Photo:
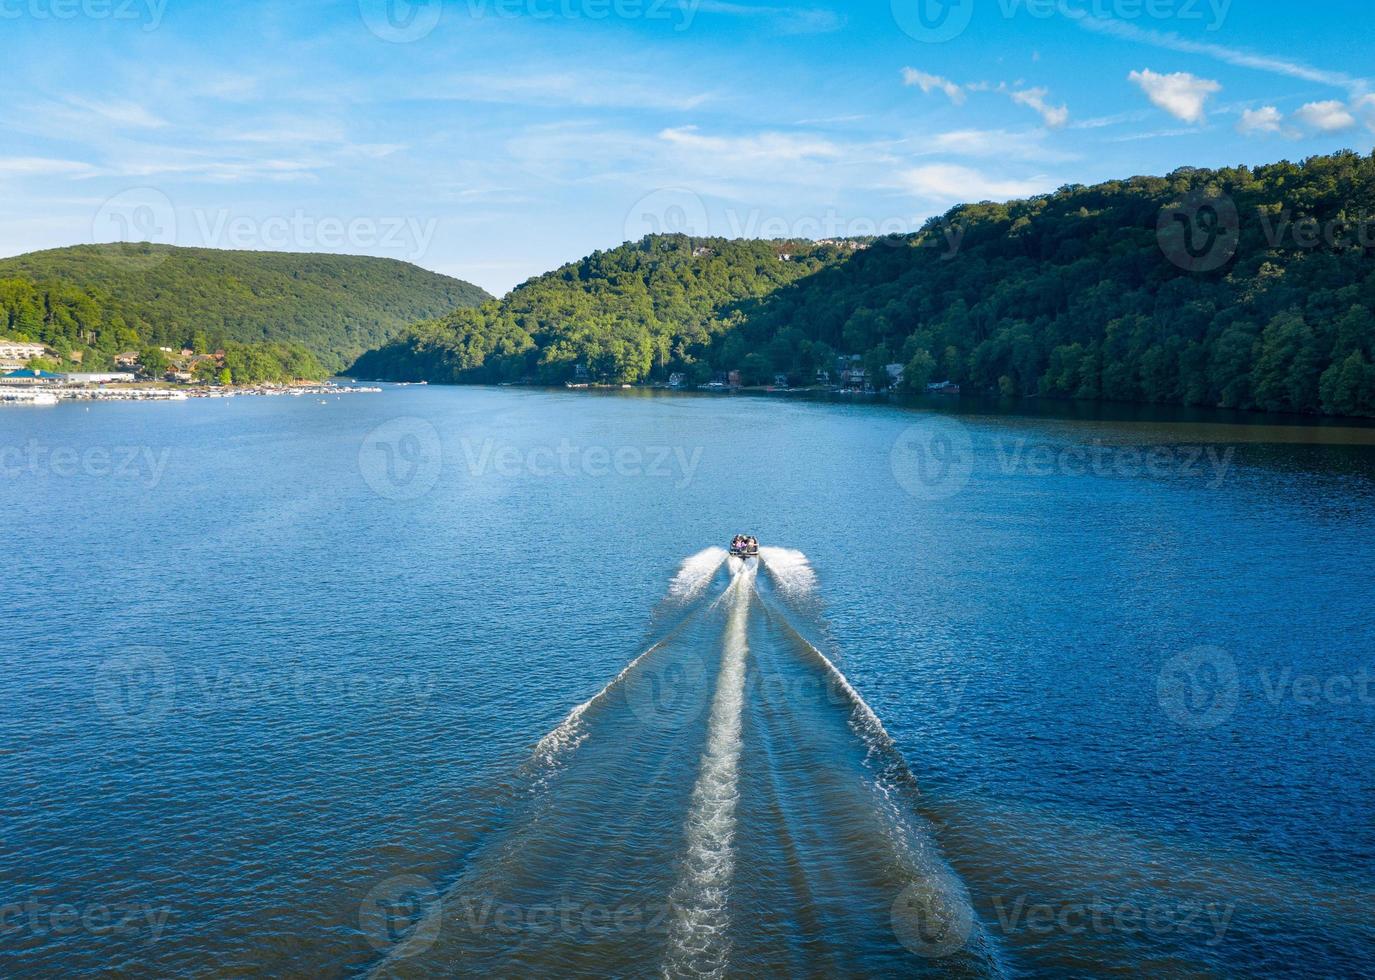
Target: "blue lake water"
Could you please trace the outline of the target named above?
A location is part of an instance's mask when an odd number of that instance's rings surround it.
[[[0,412],[0,508],[9,531],[0,612],[0,975],[573,975],[997,974],[1336,975],[1375,970],[1375,603],[1375,430],[1220,417],[1038,415],[729,397],[390,387],[383,394],[10,409]],[[760,561],[729,560],[720,549],[739,530],[760,537]]]

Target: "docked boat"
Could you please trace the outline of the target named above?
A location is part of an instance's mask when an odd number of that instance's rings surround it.
[[[10,388],[0,388],[0,403],[36,406],[53,406],[58,404],[58,398],[52,392]]]

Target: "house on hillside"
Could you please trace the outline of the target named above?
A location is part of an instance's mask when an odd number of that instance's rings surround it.
[[[0,369],[8,368],[17,369],[23,368],[29,361],[46,355],[46,348],[44,344],[0,339]]]

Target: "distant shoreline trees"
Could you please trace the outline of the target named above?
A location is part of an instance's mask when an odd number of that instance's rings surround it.
[[[358,360],[354,372],[378,379],[447,382],[564,382],[579,364],[596,378],[619,383],[737,371],[747,385],[785,374],[805,381],[833,367],[836,354],[858,355],[872,378],[887,363],[903,364],[908,388],[946,379],[976,393],[1375,417],[1375,157],[1347,152],[1255,168],[1183,169],[1170,175],[1072,186],[1030,200],[958,206],[914,235],[884,239],[860,250],[814,244],[654,236],[588,257],[525,283],[504,300],[427,322]],[[1236,227],[1216,254],[1172,253],[1175,211],[1189,219],[1199,197],[1237,215]],[[1216,245],[1207,208],[1195,229],[1204,248]]]
[[[120,354],[147,348],[189,348],[200,355],[236,344],[284,344],[292,348],[267,355],[286,365],[308,350],[326,373],[343,368],[361,352],[382,343],[417,321],[490,299],[486,292],[473,285],[393,260],[354,256],[230,251],[147,245],[69,247],[0,260],[0,336],[42,342],[66,362],[79,353],[83,371],[108,370]],[[244,370],[252,375],[267,372],[267,365]]]

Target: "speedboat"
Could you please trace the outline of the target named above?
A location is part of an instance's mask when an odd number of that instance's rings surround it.
[[[733,540],[729,549],[731,556],[740,558],[759,557],[759,547],[756,537],[740,535]]]

